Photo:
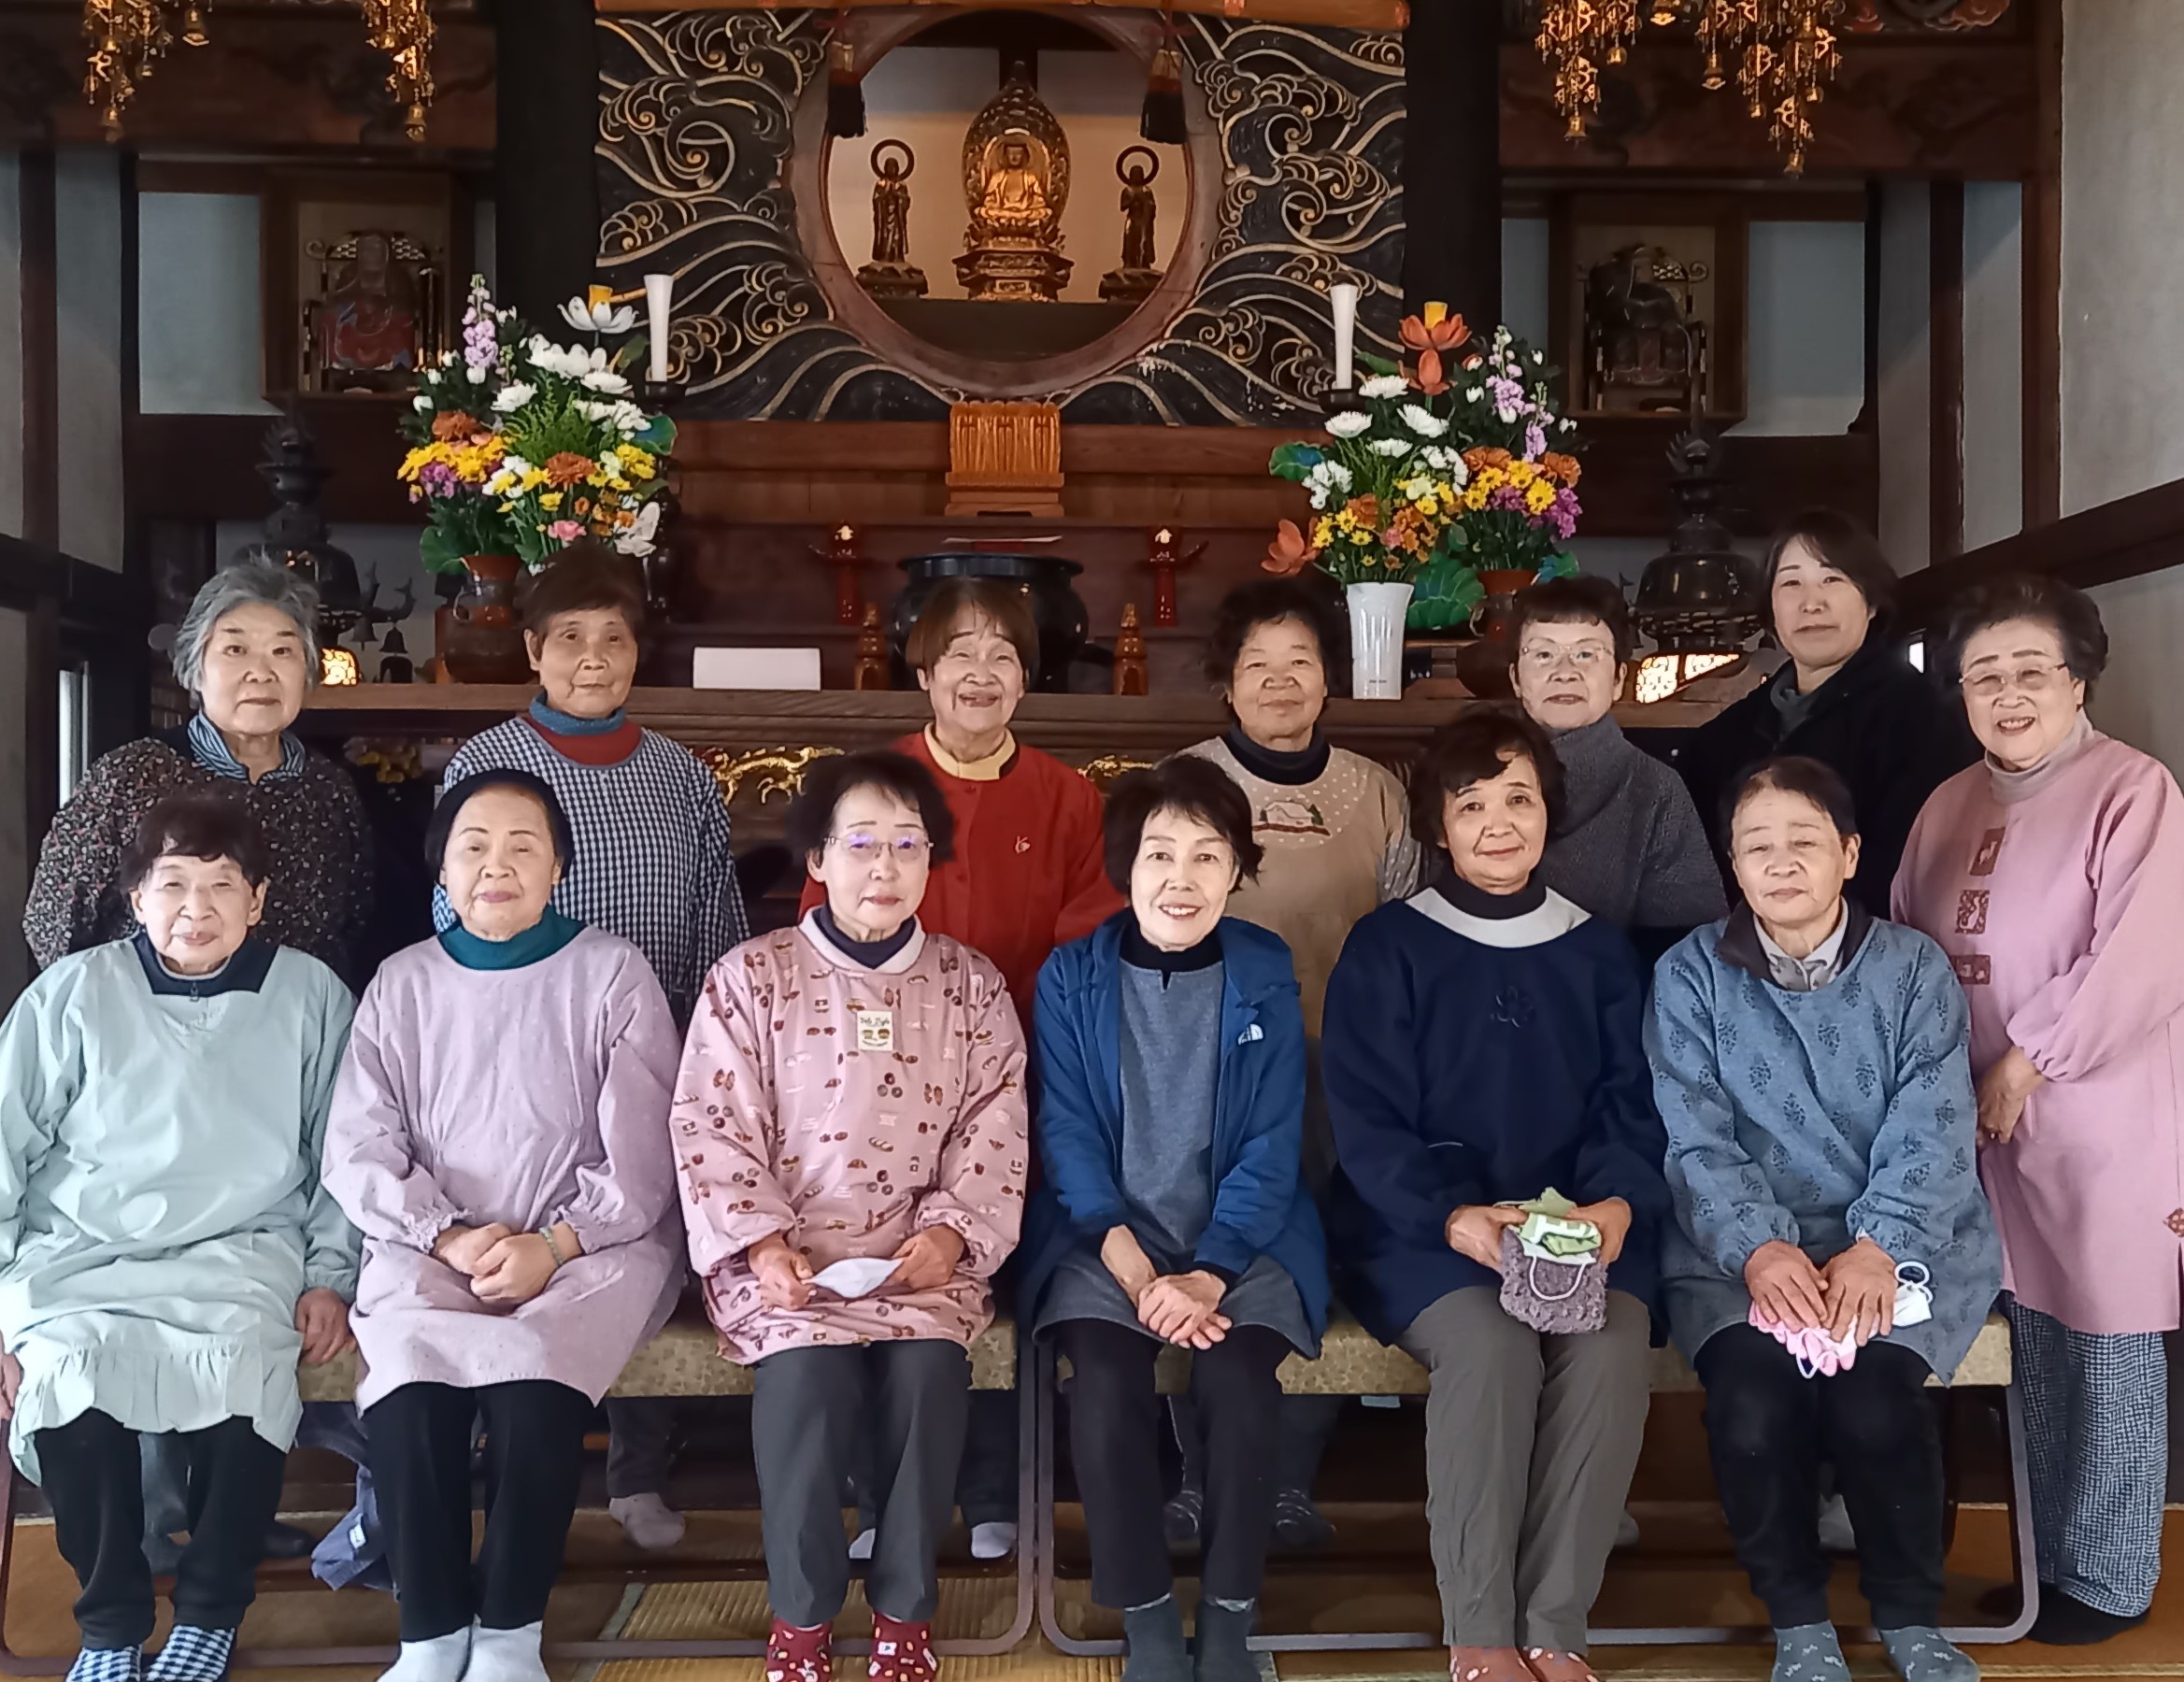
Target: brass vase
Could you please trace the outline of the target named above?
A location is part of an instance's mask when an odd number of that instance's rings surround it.
[[[511,555],[464,556],[464,584],[449,611],[449,625],[439,652],[450,681],[459,683],[520,684],[531,681],[532,673],[515,609],[514,588],[522,567],[519,558]]]

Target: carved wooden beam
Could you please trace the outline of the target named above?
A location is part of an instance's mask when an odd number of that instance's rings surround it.
[[[1401,30],[1407,25],[1410,11],[1406,0],[1067,0],[1072,7],[1097,5],[1143,11],[1169,10],[1263,22],[1349,28],[1369,31]],[[784,7],[776,0],[597,0],[596,10],[603,15],[639,15],[692,11],[749,10],[806,10],[807,7]],[[949,0],[947,10],[1023,9],[1024,0]],[[904,0],[826,0],[834,8],[901,7]],[[918,6],[932,6],[935,0],[914,0]]]

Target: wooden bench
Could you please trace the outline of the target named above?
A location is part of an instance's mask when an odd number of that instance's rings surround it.
[[[722,1359],[715,1331],[701,1319],[685,1313],[637,1351],[608,1394],[617,1397],[715,1398],[750,1395],[751,1370]],[[974,1344],[970,1352],[974,1390],[1018,1390],[1020,1397],[1019,1538],[1032,1536],[1031,1389],[1018,1386],[1018,1353],[1014,1324],[1003,1317]],[[657,1640],[621,1638],[546,1644],[546,1656],[553,1661],[592,1661],[759,1657],[764,1651],[764,1640]],[[993,1656],[1011,1651],[1032,1629],[1035,1612],[1035,1563],[1029,1545],[1018,1549],[1016,1611],[1007,1632],[992,1638],[938,1642],[941,1654],[963,1657]],[[384,1647],[238,1650],[237,1665],[293,1667],[392,1663],[396,1649]],[[339,1403],[353,1400],[360,1370],[354,1350],[327,1365],[299,1367],[299,1389],[306,1403]],[[0,1457],[0,1607],[4,1607],[11,1561],[19,1478],[9,1459]],[[66,1671],[69,1661],[27,1659],[12,1653],[0,1628],[0,1675],[57,1675]],[[843,1640],[836,1647],[844,1655],[864,1652],[869,1643]]]
[[[1998,1389],[2004,1392],[2011,1468],[2010,1520],[2015,1578],[2023,1590],[2024,1608],[2012,1625],[1953,1628],[1946,1632],[1958,1643],[1989,1644],[2017,1640],[2029,1629],[2037,1609],[2027,1461],[2019,1400],[2012,1384],[2011,1343],[2007,1324],[1999,1315],[1990,1318],[1952,1380],[1955,1388]],[[1296,1395],[1425,1395],[1431,1383],[1426,1370],[1403,1351],[1380,1344],[1353,1320],[1340,1316],[1330,1324],[1317,1361],[1292,1355],[1278,1371],[1284,1392]],[[1072,1637],[1059,1626],[1055,1537],[1055,1397],[1063,1363],[1045,1348],[1030,1351],[1036,1402],[1032,1452],[1036,1461],[1033,1507],[1037,1522],[1038,1610],[1044,1635],[1059,1649],[1074,1656],[1110,1656],[1123,1651],[1121,1642]],[[1373,1650],[1440,1647],[1442,1639],[1436,1631],[1349,1632],[1256,1637],[1251,1646],[1262,1650]],[[1765,1630],[1705,1626],[1592,1630],[1589,1638],[1596,1645],[1670,1646],[1764,1638]],[[1698,1376],[1672,1347],[1653,1350],[1649,1387],[1655,1394],[1699,1391]],[[1156,1370],[1163,1393],[1181,1393],[1188,1384],[1188,1352],[1172,1348],[1163,1351]]]

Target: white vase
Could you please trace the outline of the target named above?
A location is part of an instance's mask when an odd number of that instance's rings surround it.
[[[1347,586],[1347,601],[1351,632],[1353,696],[1361,700],[1399,700],[1403,690],[1404,631],[1414,587],[1408,583],[1360,582]]]

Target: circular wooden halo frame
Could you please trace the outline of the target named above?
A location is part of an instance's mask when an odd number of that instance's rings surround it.
[[[1185,223],[1163,281],[1121,324],[1087,345],[1054,356],[1025,360],[972,357],[935,347],[895,321],[855,280],[856,266],[843,251],[828,213],[826,190],[833,139],[825,134],[826,79],[814,77],[794,112],[789,177],[800,241],[838,324],[894,367],[973,397],[1002,398],[1073,391],[1122,365],[1160,341],[1193,297],[1212,248],[1220,213],[1221,165],[1219,139],[1202,92],[1192,77],[1182,78],[1189,138],[1182,150],[1188,181]],[[920,7],[906,12],[860,11],[849,24],[858,74],[939,21],[976,11],[1005,9],[1053,16],[1101,36],[1148,69],[1162,42],[1158,20],[1078,5],[993,7]]]

